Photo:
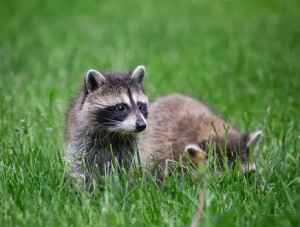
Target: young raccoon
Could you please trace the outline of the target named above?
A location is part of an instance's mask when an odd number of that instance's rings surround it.
[[[148,104],[148,99],[144,92],[143,86],[143,82],[146,72],[144,66],[139,66],[129,73],[104,73],[92,69],[87,72],[85,76],[85,81],[81,90],[75,97],[71,103],[67,116],[66,123],[66,135],[67,157],[71,162],[74,167],[74,173],[83,175],[87,184],[91,183],[92,178],[97,181],[98,179],[98,173],[105,174],[111,171],[109,167],[114,156],[118,161],[118,163],[126,168],[131,163],[130,159],[136,148],[137,133],[143,131],[147,126]]]
[[[205,160],[209,150],[209,145],[215,146],[216,153],[220,161],[222,160],[221,155],[226,149],[226,154],[230,167],[236,159],[240,158],[243,164],[247,166],[249,159],[249,150],[251,146],[254,147],[261,135],[261,130],[247,134],[242,134],[235,128],[231,126],[224,120],[217,116],[212,110],[202,103],[188,96],[177,94],[173,94],[160,98],[151,105],[149,109],[150,115],[148,120],[149,124],[147,130],[139,135],[139,152],[142,163],[153,167],[157,165],[161,168],[166,170],[166,165],[169,160],[178,160],[181,151],[186,151],[195,165]],[[230,126],[226,133],[226,127]],[[215,129],[218,135],[215,134]]]

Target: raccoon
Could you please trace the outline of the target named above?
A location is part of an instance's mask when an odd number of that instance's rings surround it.
[[[111,162],[116,159],[119,165],[126,168],[130,165],[132,155],[136,149],[137,133],[141,132],[147,127],[148,105],[148,100],[143,88],[143,81],[146,74],[145,66],[139,66],[128,73],[106,73],[91,69],[86,73],[84,83],[80,91],[72,101],[66,117],[66,128],[65,132],[67,151],[66,158],[72,162],[74,174],[84,176],[85,181],[88,185],[93,180],[98,181],[99,174],[109,174]]]
[[[261,130],[246,134],[240,133],[237,129],[215,114],[213,110],[208,107],[204,104],[188,96],[177,94],[171,94],[164,97],[160,98],[150,105],[149,112],[149,125],[146,131],[140,134],[138,142],[139,149],[139,153],[142,163],[146,166],[150,164],[151,167],[158,166],[163,170],[166,170],[168,161],[173,160],[178,160],[180,156],[180,152],[185,151],[192,162],[197,165],[206,160],[211,145],[214,146],[220,164],[222,160],[222,152],[226,151],[229,166],[232,166],[236,159],[240,158],[244,167],[248,166],[249,158],[249,152],[250,148],[255,146],[262,134]]]

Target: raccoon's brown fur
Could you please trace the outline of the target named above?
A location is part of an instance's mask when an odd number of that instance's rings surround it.
[[[146,119],[148,114],[148,99],[144,92],[142,83],[145,75],[145,68],[141,66],[128,73],[105,73],[94,70],[89,70],[85,77],[85,82],[81,90],[74,98],[67,114],[66,125],[66,134],[67,158],[72,162],[74,174],[83,176],[86,183],[90,184],[92,179],[97,181],[100,174],[107,174],[111,169],[112,160],[114,155],[120,166],[127,168],[131,161],[131,157],[136,149],[137,133],[145,129],[147,125]]]
[[[196,164],[202,161],[206,158],[208,151],[208,145],[211,141],[216,148],[217,155],[221,157],[221,150],[226,148],[227,155],[230,165],[236,158],[240,157],[243,163],[247,163],[249,156],[249,147],[251,143],[254,146],[261,134],[260,131],[248,134],[241,134],[237,129],[215,114],[213,110],[197,100],[188,96],[177,94],[172,94],[158,99],[150,105],[148,122],[149,124],[148,129],[139,135],[139,154],[144,165],[150,164],[152,167],[156,165],[165,168],[166,161],[171,159],[178,160],[180,152],[185,151],[189,154],[193,162]],[[226,127],[229,127],[228,134],[225,140]],[[216,136],[215,130],[219,136]],[[215,129],[211,126],[214,125]]]

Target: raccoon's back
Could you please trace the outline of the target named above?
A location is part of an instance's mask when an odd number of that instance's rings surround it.
[[[150,105],[149,114],[149,127],[139,136],[139,152],[142,160],[147,160],[151,155],[160,160],[171,159],[173,156],[176,160],[178,151],[182,151],[187,144],[194,143],[199,143],[204,140],[215,134],[210,122],[212,122],[217,132],[220,136],[225,134],[225,130],[224,126],[228,125],[224,120],[219,117],[208,107],[202,103],[188,96],[177,94],[173,94],[157,99],[154,103]],[[230,127],[230,133],[238,133],[238,131],[232,127]]]

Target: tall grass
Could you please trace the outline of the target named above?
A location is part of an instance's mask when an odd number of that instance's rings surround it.
[[[84,72],[90,68],[97,68],[110,71],[127,71],[142,63],[147,66],[146,91],[151,100],[170,92],[181,92],[192,95],[214,106],[215,110],[243,131],[263,130],[263,138],[253,156],[258,170],[254,176],[244,176],[238,169],[218,174],[207,171],[205,185],[204,208],[200,222],[201,226],[296,226],[300,224],[298,216],[300,200],[299,174],[300,72],[300,54],[299,1],[259,0],[235,1],[206,0],[196,1],[92,1],[48,1],[30,0],[26,1],[1,1],[0,6],[0,223],[4,226],[90,226],[94,225],[107,226],[185,226],[190,224],[197,207],[200,182],[189,175],[174,174],[166,179],[164,184],[158,186],[155,180],[149,180],[143,175],[136,174],[131,181],[126,181],[126,173],[121,181],[107,179],[97,193],[92,194],[71,185],[68,163],[64,158],[64,116],[69,100],[82,83]]]

